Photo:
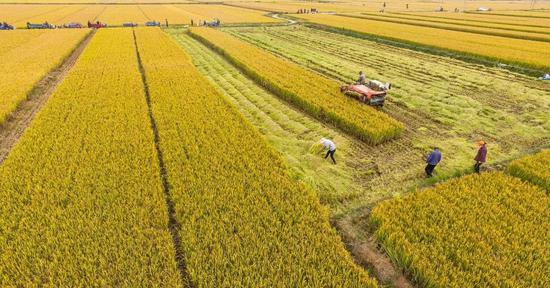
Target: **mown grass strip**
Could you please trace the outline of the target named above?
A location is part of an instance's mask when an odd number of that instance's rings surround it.
[[[216,50],[258,83],[266,89],[314,117],[335,126],[348,133],[368,143],[375,144],[381,143],[398,137],[404,129],[404,125],[385,114],[341,94],[337,83],[314,72],[305,69],[293,63],[277,57],[226,33],[214,29],[202,28],[195,28],[190,31],[191,35],[206,45]]]
[[[0,286],[28,287],[39,286],[68,287],[139,287],[145,285],[171,287],[181,286],[168,227],[168,219],[154,146],[131,30],[108,29],[98,31],[72,70],[36,117],[0,168]]]
[[[393,260],[412,274],[414,280],[421,285],[427,287],[549,287],[550,281],[547,276],[550,263],[550,251],[548,247],[548,232],[550,228],[550,199],[542,189],[502,173],[486,173],[479,175],[472,175],[454,179],[430,189],[415,192],[404,197],[383,202],[372,211],[370,221],[377,229],[376,236]]]
[[[328,220],[328,213],[320,204],[312,190],[292,180],[280,155],[270,148],[263,138],[211,84],[202,76],[182,49],[159,29],[136,29],[137,41],[150,93],[152,110],[158,126],[159,138],[175,208],[175,216],[181,225],[179,232],[183,240],[182,247],[191,281],[198,287],[376,287],[375,282],[362,270],[354,265]]]
[[[515,161],[511,162],[507,169],[508,173],[515,176],[531,182],[546,189],[546,190],[550,191],[550,150],[545,150],[536,154],[524,157]]]

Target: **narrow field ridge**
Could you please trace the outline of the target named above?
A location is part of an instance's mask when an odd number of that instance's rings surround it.
[[[55,69],[45,75],[40,81],[36,83],[33,89],[28,95],[26,100],[21,103],[16,110],[9,115],[7,120],[0,126],[0,165],[7,158],[11,150],[15,145],[23,134],[25,130],[49,98],[55,91],[58,86],[64,79],[75,64],[79,57],[93,37],[95,30],[90,32],[64,61]]]
[[[152,111],[150,94],[143,65],[142,64],[142,60],[139,51],[135,31],[133,33],[134,41],[140,73],[142,78],[150,122],[154,137],[154,144],[158,159],[163,190],[165,197],[169,220],[168,225],[172,238],[175,253],[175,257],[182,282],[184,283],[184,287],[194,287],[187,271],[187,267],[183,253],[181,249],[181,239],[179,236],[178,232],[180,225],[174,216],[175,212],[174,204],[170,192],[167,174],[162,151],[160,147],[160,139],[155,119]]]

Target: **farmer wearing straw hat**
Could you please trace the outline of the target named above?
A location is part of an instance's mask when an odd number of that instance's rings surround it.
[[[484,141],[479,141],[478,144],[480,147],[475,158],[474,159],[476,162],[475,166],[474,164],[474,169],[476,173],[480,173],[480,168],[482,164],[486,162],[487,152],[486,142]]]
[[[324,148],[328,149],[328,150],[324,158],[326,159],[330,154],[330,156],[333,162],[333,164],[336,164],[335,157],[334,159],[334,154],[336,150],[336,146],[333,141],[330,140],[325,138],[321,138],[320,143],[321,144],[325,147]]]

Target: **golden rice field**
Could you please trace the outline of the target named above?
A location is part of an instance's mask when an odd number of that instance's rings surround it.
[[[469,25],[466,23],[453,23],[423,19],[401,16],[392,16],[380,15],[372,13],[364,13],[360,15],[354,14],[348,14],[345,16],[378,21],[384,21],[390,23],[404,24],[422,27],[438,28],[453,31],[466,32],[494,36],[500,36],[509,38],[531,40],[535,41],[550,42],[550,28],[543,28],[539,31],[535,31],[530,29],[519,29],[512,27],[499,27],[483,25]]]
[[[473,175],[449,181],[427,190],[414,192],[409,195],[384,202],[373,210],[370,221],[377,229],[375,234],[391,258],[409,271],[416,282],[426,287],[546,287],[550,282],[547,272],[550,262],[550,252],[548,245],[550,226],[550,198],[542,189],[501,173],[487,173],[482,175]]]
[[[366,273],[354,265],[334,230],[330,227],[326,211],[320,204],[313,191],[291,179],[286,166],[277,152],[270,148],[253,127],[211,85],[192,64],[189,56],[160,30],[141,29],[136,31],[137,43],[151,99],[152,112],[157,122],[158,133],[176,213],[185,257],[191,281],[199,287],[270,287],[275,283],[284,287],[301,287],[310,285],[320,287],[373,287],[377,286]]]
[[[531,25],[527,23],[523,24],[517,23],[506,19],[501,22],[497,20],[493,21],[488,20],[483,16],[471,19],[467,19],[463,17],[450,17],[458,14],[456,13],[445,13],[447,14],[436,13],[430,14],[433,16],[427,15],[429,13],[386,13],[382,15],[380,14],[368,13],[369,16],[378,16],[378,19],[383,19],[385,18],[399,20],[410,20],[421,21],[417,23],[430,23],[442,25],[442,28],[446,26],[443,24],[453,25],[449,27],[455,27],[465,29],[477,29],[481,28],[498,29],[509,32],[521,32],[550,34],[550,27],[544,25],[539,21],[535,23],[540,25]],[[462,13],[458,15],[471,15]],[[354,16],[359,14],[350,14]],[[484,31],[483,29],[479,31]]]
[[[309,14],[296,16],[312,23],[319,24],[366,34],[400,41],[469,54],[478,57],[515,64],[522,65],[538,69],[545,69],[550,68],[550,43],[544,42],[525,40],[456,31],[411,25],[341,16],[329,15],[316,15]]]
[[[508,1],[350,1],[316,2],[259,0],[209,1],[0,0],[0,21],[15,25],[16,31],[0,30],[0,249],[0,287],[514,287],[549,287],[550,199],[550,82],[540,76],[550,72],[550,9],[550,2]],[[368,78],[392,83],[384,107],[374,108],[340,92],[341,84],[355,82],[361,70]],[[100,21],[108,24],[108,28],[29,30],[25,24],[46,22],[57,25]],[[442,159],[431,178],[424,172],[427,156],[434,147],[442,148]],[[488,155],[479,175],[473,169],[478,140],[487,141]],[[335,163],[319,141],[322,136],[335,140]],[[222,28],[189,26],[216,19],[220,19]],[[335,13],[295,14],[301,8]],[[146,21],[161,21],[162,27],[142,27]],[[140,27],[122,27],[125,22],[137,23]],[[478,7],[489,7],[493,11],[477,12]]]
[[[100,21],[112,26],[120,26],[126,22],[134,22],[142,25],[148,21],[158,21],[163,23],[167,20],[169,24],[190,24],[191,19],[197,23],[201,21],[211,21],[216,18],[225,23],[239,23],[244,22],[261,23],[280,22],[280,20],[265,16],[265,12],[241,8],[218,5],[204,5],[200,4],[186,5],[163,4],[161,5],[0,5],[0,21],[5,21],[19,27],[24,27],[27,22],[40,23],[47,21],[52,24],[61,25],[72,22],[77,22],[85,25],[89,21]]]
[[[408,1],[404,0],[370,1],[363,0],[355,1],[338,1],[316,2],[294,1],[274,1],[270,0],[258,1],[249,1],[235,0],[223,2],[242,7],[248,7],[261,10],[279,12],[295,13],[300,9],[308,9],[315,8],[322,12],[377,12],[383,9],[386,11],[400,11],[431,12],[442,7],[447,11],[454,11],[454,8],[470,10],[474,10],[480,7],[488,7],[499,11],[495,13],[507,10],[515,10],[532,9],[530,1],[468,1],[466,2],[458,0],[446,1]],[[534,8],[541,9],[550,9],[550,3],[543,1],[536,3]],[[508,13],[518,13],[515,11]]]
[[[154,148],[153,135],[150,130],[142,83],[138,68],[131,30],[105,30],[97,33],[72,71],[34,120],[8,158],[0,167],[0,190],[2,201],[0,212],[0,286],[32,287],[37,286],[138,286],[144,283],[170,287],[181,286],[167,223],[168,219]]]
[[[14,111],[20,102],[24,101],[33,88],[35,84],[49,72],[58,66],[84,38],[90,32],[86,30],[33,31],[28,31],[17,30],[13,31],[2,31],[0,45],[0,75],[2,75],[2,81],[0,81],[0,125],[4,122],[10,113]]]
[[[474,13],[456,13],[448,12],[449,13],[432,12],[412,13],[396,12],[400,15],[420,17],[424,19],[449,19],[458,20],[466,22],[507,25],[514,25],[517,27],[526,27],[547,28],[550,24],[549,20],[540,18],[518,17],[488,14]]]
[[[508,168],[508,172],[513,175],[533,183],[547,189],[550,192],[550,150],[546,150],[533,155],[528,156],[514,161],[510,164]]]

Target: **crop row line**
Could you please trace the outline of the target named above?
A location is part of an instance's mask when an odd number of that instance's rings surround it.
[[[351,18],[364,19],[375,21],[394,23],[413,26],[433,28],[454,31],[476,34],[494,36],[510,38],[523,40],[527,40],[543,42],[550,42],[550,38],[525,35],[520,35],[503,32],[489,31],[483,31],[478,29],[453,27],[429,23],[411,23],[406,20],[392,19],[391,18],[381,19],[378,17],[373,17],[369,14],[363,14],[364,16],[353,15],[345,14],[336,14],[339,16]],[[529,33],[538,33],[533,31],[522,31]],[[550,33],[546,32],[538,32],[542,34],[550,34]],[[501,28],[490,27],[486,27],[492,29],[499,29]],[[428,22],[425,20],[416,20],[419,21],[423,21]]]
[[[180,275],[185,287],[194,287],[187,271],[187,267],[183,253],[181,249],[182,245],[181,244],[182,241],[179,235],[178,231],[181,226],[175,216],[175,209],[173,200],[171,194],[162,150],[160,146],[160,139],[157,124],[152,109],[150,92],[139,49],[136,37],[135,31],[134,29],[133,36],[138,65],[144,89],[144,93],[147,106],[147,111],[150,122],[151,129],[153,133],[153,139],[159,165],[159,170],[168,213],[168,226],[171,235],[175,253],[175,257]]]

